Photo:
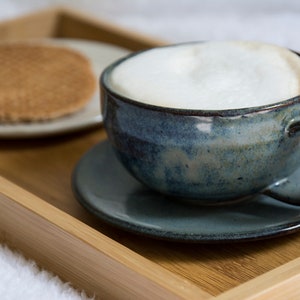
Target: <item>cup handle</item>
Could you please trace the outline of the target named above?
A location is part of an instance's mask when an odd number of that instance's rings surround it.
[[[261,193],[265,195],[266,195],[276,200],[290,204],[298,206],[300,206],[300,168],[298,168],[295,172],[286,178],[283,179],[273,184],[267,188]]]
[[[300,206],[300,167],[294,173],[283,179],[273,184],[265,189],[262,194],[266,195],[276,200],[293,205]],[[289,121],[285,129],[285,132],[288,137],[300,137],[300,117],[294,118]]]
[[[299,136],[300,134],[300,119],[292,119],[288,124],[285,130],[286,133],[288,137],[292,137]]]

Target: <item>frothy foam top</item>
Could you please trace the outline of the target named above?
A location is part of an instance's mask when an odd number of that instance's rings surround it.
[[[211,42],[184,44],[171,47],[156,48],[137,55],[123,62],[115,68],[111,74],[110,81],[111,87],[117,92],[126,97],[145,103],[159,106],[186,109],[217,110],[231,109],[260,106],[274,103],[300,95],[299,77],[300,73],[300,58],[295,54],[287,49],[278,46],[255,42],[233,41],[225,42]]]

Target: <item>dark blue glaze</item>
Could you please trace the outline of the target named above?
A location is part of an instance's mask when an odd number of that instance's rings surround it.
[[[109,139],[119,158],[126,168],[139,180],[151,188],[167,195],[197,199],[200,203],[205,202],[211,203],[242,198],[260,192],[272,184],[286,177],[297,169],[300,161],[299,140],[297,133],[297,124],[300,118],[300,102],[298,97],[272,105],[253,108],[217,111],[186,110],[165,108],[143,104],[133,100],[123,97],[112,90],[109,85],[109,76],[114,67],[123,61],[121,60],[108,67],[101,76],[102,103],[104,123]]]

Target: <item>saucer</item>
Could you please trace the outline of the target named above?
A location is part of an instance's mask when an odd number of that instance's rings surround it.
[[[273,197],[261,194],[254,197],[250,200],[230,205],[216,206],[203,206],[192,204],[185,204],[181,201],[169,198],[149,189],[140,183],[128,173],[116,157],[109,143],[105,141],[96,145],[81,158],[74,170],[72,180],[72,185],[75,196],[82,206],[102,220],[114,226],[144,236],[166,240],[204,243],[255,240],[279,236],[297,231],[300,226],[300,206],[295,206],[275,200]]]

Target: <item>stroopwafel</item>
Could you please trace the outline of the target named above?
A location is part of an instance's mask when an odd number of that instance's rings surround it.
[[[5,123],[28,122],[48,120],[76,112],[85,106],[95,91],[96,85],[96,79],[91,67],[89,60],[82,54],[72,49],[67,48],[36,43],[16,42],[0,43],[0,122]]]

